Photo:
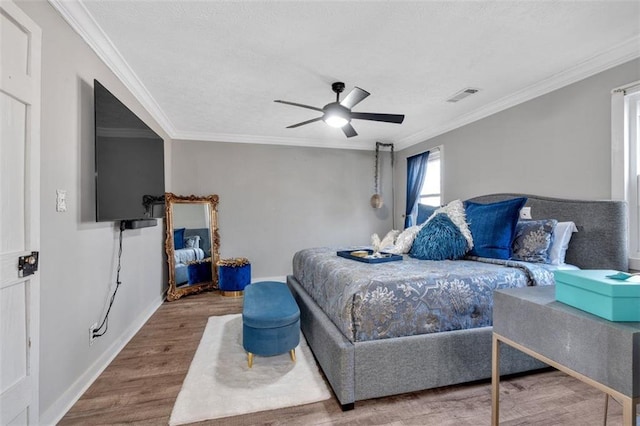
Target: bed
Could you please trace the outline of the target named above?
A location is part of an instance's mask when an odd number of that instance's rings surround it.
[[[353,408],[356,401],[486,379],[491,376],[491,327],[492,289],[510,286],[549,285],[554,283],[549,268],[528,266],[526,262],[498,261],[476,258],[452,261],[420,261],[405,257],[402,262],[390,262],[375,268],[346,259],[338,259],[333,249],[322,248],[302,251],[294,255],[294,272],[286,279],[301,310],[301,329],[343,409]],[[582,268],[627,270],[627,210],[625,202],[568,200],[521,194],[494,194],[473,198],[473,202],[490,203],[525,196],[534,218],[552,218],[561,221],[572,221],[578,226],[566,253],[566,263]],[[445,276],[459,266],[467,272],[447,282],[475,283],[474,297],[484,302],[462,316],[444,313],[443,319],[429,320],[429,309],[441,311],[456,310],[456,302],[444,302],[435,297],[425,301],[426,291],[413,299],[421,299],[422,307],[407,309],[400,304],[390,307],[383,304],[372,305],[373,319],[365,320],[363,299],[384,298],[397,293],[414,291],[407,274],[412,275],[415,282],[420,262],[431,265],[424,272],[423,288],[436,288],[429,281]],[[547,367],[513,348],[502,347],[500,372],[505,375]],[[354,288],[341,295],[336,287],[345,280],[360,281]],[[407,326],[411,321],[399,321],[416,315],[414,326]],[[377,272],[367,277],[367,269]],[[387,323],[375,318],[386,317]]]
[[[196,284],[202,282],[199,272],[199,267],[205,260],[211,256],[211,250],[209,234],[209,229],[205,228],[179,228],[174,231],[174,257],[176,286]]]

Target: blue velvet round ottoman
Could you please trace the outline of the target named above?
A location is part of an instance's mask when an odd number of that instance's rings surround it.
[[[223,296],[237,297],[242,295],[245,288],[251,281],[251,265],[248,259],[244,258],[233,258],[229,259],[222,259],[217,262],[218,270],[218,286],[220,291]]]
[[[248,354],[248,365],[250,369],[253,364],[254,355],[272,356],[288,352],[295,363],[295,349],[299,343],[300,335],[300,311],[287,285],[281,282],[268,281],[251,284],[245,288],[243,306],[243,346]]]

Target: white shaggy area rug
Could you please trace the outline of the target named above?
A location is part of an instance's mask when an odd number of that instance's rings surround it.
[[[200,343],[172,411],[169,424],[176,425],[306,404],[329,399],[332,395],[321,374],[310,350],[301,333],[300,344],[296,349],[296,363],[292,362],[288,353],[270,357],[255,356],[252,369],[247,366],[247,356],[242,345],[242,318],[240,314],[210,317]]]

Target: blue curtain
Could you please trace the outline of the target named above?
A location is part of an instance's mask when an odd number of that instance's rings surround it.
[[[413,225],[413,219],[412,214],[416,206],[424,181],[425,174],[427,169],[427,163],[429,155],[429,151],[407,158],[407,181],[406,200],[405,223],[405,229]]]

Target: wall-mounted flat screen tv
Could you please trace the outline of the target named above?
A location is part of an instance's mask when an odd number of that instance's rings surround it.
[[[163,197],[165,191],[164,172],[164,141],[139,118],[100,83],[94,79],[95,137],[96,222],[115,221],[147,220],[164,216]]]

